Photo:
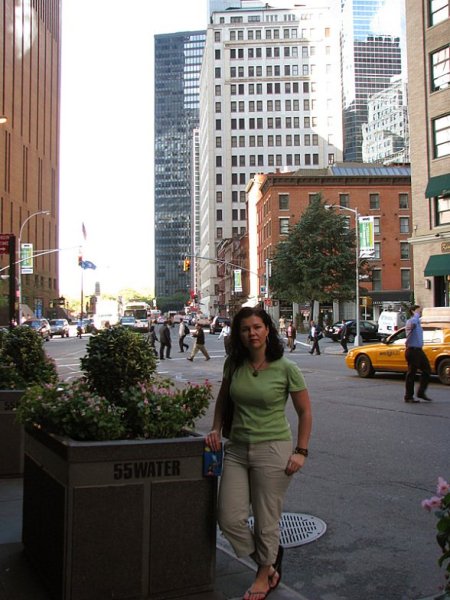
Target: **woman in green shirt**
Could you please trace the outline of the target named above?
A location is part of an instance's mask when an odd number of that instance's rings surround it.
[[[224,421],[224,408],[229,398],[232,402],[233,418],[229,439],[225,446],[224,468],[219,491],[219,526],[239,557],[250,555],[258,566],[255,580],[244,596],[244,600],[263,600],[279,584],[281,577],[282,548],[279,544],[279,525],[284,497],[292,475],[300,470],[305,463],[312,422],[309,397],[303,376],[295,364],[283,357],[283,345],[269,315],[261,308],[242,308],[233,319],[230,339],[230,354],[225,363],[222,384],[217,398],[212,431],[206,436],[206,443],[214,450],[220,450],[222,428]],[[285,415],[285,405],[290,394],[298,417],[298,424],[294,450],[289,423]],[[251,507],[254,519],[254,533],[247,525]]]

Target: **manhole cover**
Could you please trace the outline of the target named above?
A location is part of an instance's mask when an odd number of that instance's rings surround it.
[[[286,548],[299,546],[316,540],[324,534],[326,530],[326,523],[317,517],[311,515],[294,513],[282,513],[280,524],[280,541],[282,546]],[[250,517],[248,522],[250,528],[253,528],[253,517]]]

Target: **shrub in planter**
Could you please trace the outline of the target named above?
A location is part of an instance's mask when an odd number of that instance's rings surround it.
[[[32,384],[40,384],[53,383],[57,381],[57,371],[53,360],[47,356],[43,348],[42,339],[37,332],[27,326],[20,326],[0,334],[0,389],[23,389]]]
[[[81,359],[84,377],[73,382],[33,386],[26,391],[17,410],[17,421],[28,426],[36,426],[50,433],[69,437],[79,441],[99,441],[125,439],[165,439],[180,436],[186,428],[192,428],[196,419],[205,413],[212,395],[211,386],[207,381],[202,385],[188,385],[181,389],[167,381],[157,381],[155,356],[145,338],[123,328],[114,328],[101,332],[89,341],[86,356]]]

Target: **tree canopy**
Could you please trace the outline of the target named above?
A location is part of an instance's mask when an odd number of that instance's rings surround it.
[[[290,228],[287,237],[278,244],[272,262],[272,275],[269,284],[274,295],[289,301],[312,304],[314,301],[331,303],[334,299],[347,300],[354,296],[355,282],[355,233],[348,225],[348,218],[338,210],[327,209],[319,193],[312,201],[301,217],[297,224]]]

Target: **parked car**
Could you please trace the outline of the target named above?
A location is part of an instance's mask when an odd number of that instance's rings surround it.
[[[65,319],[52,319],[49,321],[50,327],[50,336],[59,335],[63,338],[65,337],[69,337],[69,322]]]
[[[377,332],[378,328],[376,324],[366,320],[360,320],[360,335],[363,341],[378,340]],[[330,338],[334,341],[339,341],[340,337],[340,333],[343,326],[343,320],[330,326],[328,326],[323,330],[326,337]],[[347,320],[346,322],[349,329],[348,338],[348,343],[353,343],[356,336],[356,320]]]
[[[85,318],[87,319],[83,319],[82,323],[83,333],[91,333],[95,334],[97,333],[97,329],[94,322],[94,319],[90,318]]]
[[[51,337],[51,329],[48,320],[44,318],[38,319],[30,319],[25,321],[22,325],[27,326],[33,328],[36,332],[40,334],[45,341],[49,341]]]
[[[224,324],[231,325],[231,321],[229,318],[220,316],[216,316],[213,320],[210,325],[210,334],[220,333]]]
[[[383,342],[354,348],[350,350],[346,356],[345,360],[348,367],[356,370],[359,376],[363,378],[373,377],[376,371],[407,373],[407,362],[405,356],[405,344],[406,336],[405,327],[401,329],[390,336]],[[430,363],[432,374],[437,375],[443,384],[450,385],[450,324],[426,324],[422,323],[424,342],[423,349]]]

